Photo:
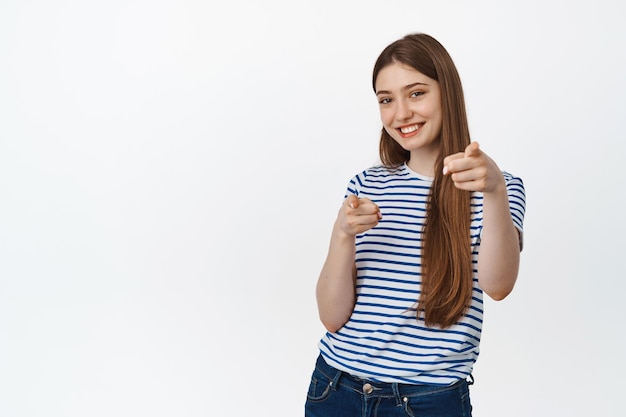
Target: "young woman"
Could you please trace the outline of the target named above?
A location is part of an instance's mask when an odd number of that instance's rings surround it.
[[[383,126],[379,151],[382,164],[365,170],[351,180],[332,232],[328,254],[317,283],[317,299],[320,319],[328,331],[319,343],[320,353],[312,377],[305,408],[307,417],[396,416],[472,416],[468,385],[479,350],[483,310],[483,292],[497,301],[505,298],[513,288],[518,272],[525,199],[522,180],[502,171],[470,138],[461,83],[453,61],[443,46],[426,34],[411,34],[388,45],[376,61],[373,73],[373,84]]]

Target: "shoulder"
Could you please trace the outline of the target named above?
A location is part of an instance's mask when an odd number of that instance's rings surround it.
[[[348,193],[359,195],[360,191],[364,188],[377,187],[383,186],[393,180],[407,176],[408,172],[406,166],[402,165],[394,167],[390,167],[382,165],[375,165],[367,168],[353,176],[348,186]]]
[[[376,165],[362,171],[361,176],[362,178],[366,178],[372,181],[381,180],[389,178],[406,177],[409,173],[405,165],[401,165],[392,167],[381,165]]]
[[[521,178],[507,171],[502,171],[505,181],[508,184],[518,184],[522,186],[523,188],[523,182]]]
[[[523,229],[523,224],[526,211],[526,193],[524,184],[521,178],[503,170],[506,185],[511,215],[516,226],[521,232]]]
[[[502,171],[509,196],[513,195],[525,201],[525,187],[522,179],[521,178],[506,171]]]

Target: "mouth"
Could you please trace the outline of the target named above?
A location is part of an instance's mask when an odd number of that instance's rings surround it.
[[[404,126],[397,128],[397,129],[401,134],[405,135],[409,135],[415,132],[421,128],[424,124],[425,123],[418,123],[410,125]]]

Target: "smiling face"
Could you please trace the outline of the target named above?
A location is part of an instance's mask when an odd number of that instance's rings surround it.
[[[441,93],[439,83],[407,65],[395,62],[380,70],[376,79],[375,88],[380,110],[381,119],[385,130],[400,146],[410,152],[409,166],[419,172],[427,172],[431,174],[437,157],[439,153],[439,144],[442,122]]]

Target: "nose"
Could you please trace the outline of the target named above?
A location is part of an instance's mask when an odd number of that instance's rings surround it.
[[[399,120],[407,120],[411,118],[413,114],[413,113],[408,103],[403,100],[398,100],[397,102],[396,113],[396,118]]]

